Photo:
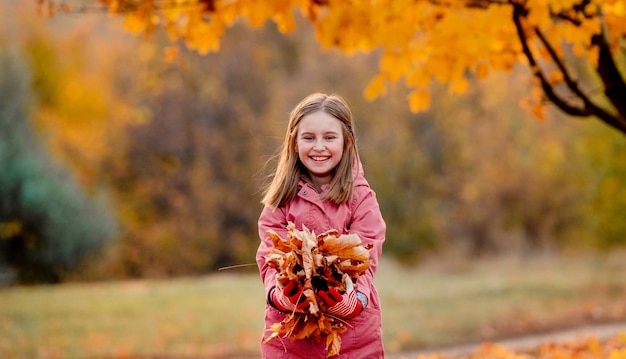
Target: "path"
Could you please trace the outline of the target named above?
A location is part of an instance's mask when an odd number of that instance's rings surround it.
[[[552,342],[561,342],[591,336],[596,336],[600,341],[621,333],[626,333],[626,323],[610,323],[604,324],[590,325],[578,328],[555,331],[550,333],[527,335],[509,339],[497,340],[491,341],[514,351],[521,351],[533,349],[545,343]],[[443,356],[448,355],[452,356],[469,354],[474,352],[479,348],[482,343],[445,347],[437,349],[430,349],[410,351],[398,353],[386,353],[386,359],[416,359],[421,355],[429,355],[438,354]]]

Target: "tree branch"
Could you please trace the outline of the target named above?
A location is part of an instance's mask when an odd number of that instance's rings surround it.
[[[581,2],[572,6],[571,10],[573,10],[574,14],[582,16],[584,18],[589,19],[595,16],[594,14],[589,14],[585,13],[585,9],[589,3],[590,4],[591,0],[582,0]],[[551,16],[567,21],[571,23],[576,26],[580,26],[582,23],[582,21],[574,16],[571,15],[569,11],[562,11],[558,13],[551,12]]]
[[[567,86],[583,103],[586,110],[592,114],[602,118],[613,117],[613,116],[592,102],[588,95],[584,93],[573,79],[565,67],[562,60],[558,56],[554,49],[539,29],[535,27],[535,32],[550,55],[552,60],[557,66],[559,70],[563,75],[564,80]]]
[[[602,34],[594,36],[591,43],[599,48],[599,56],[596,70],[604,85],[604,93],[614,106],[619,114],[616,119],[626,127],[626,84],[615,62],[610,50],[610,45]]]
[[[553,48],[538,28],[534,27],[534,31],[548,51],[552,59],[563,75],[565,82],[569,89],[583,103],[582,107],[573,105],[558,95],[555,91],[553,86],[543,73],[535,57],[532,52],[528,43],[528,38],[524,30],[522,22],[522,18],[527,15],[527,11],[522,4],[513,3],[513,19],[522,47],[523,52],[528,60],[535,77],[539,79],[543,90],[548,99],[554,103],[560,110],[572,116],[583,117],[596,116],[602,121],[626,135],[626,121],[623,120],[623,115],[620,110],[620,116],[616,116],[610,113],[596,105],[583,92],[569,74],[563,63],[556,53]],[[618,102],[624,102],[625,92],[618,88],[612,96],[623,96],[619,97],[609,98],[613,103]],[[603,77],[603,83],[615,76],[615,73],[609,70],[602,69],[608,77],[605,81]],[[599,62],[598,71],[600,73],[600,64]],[[622,90],[626,92],[626,85]],[[610,57],[610,50],[608,53]]]
[[[570,115],[580,117],[586,117],[592,115],[583,108],[578,108],[570,104],[566,101],[560,98],[555,92],[551,83],[547,79],[541,70],[529,46],[527,37],[522,24],[522,17],[526,16],[527,13],[522,4],[513,4],[513,19],[522,47],[523,52],[528,60],[535,77],[539,79],[543,90],[547,97],[564,112]]]

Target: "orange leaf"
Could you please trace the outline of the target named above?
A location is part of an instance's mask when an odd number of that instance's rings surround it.
[[[538,119],[543,121],[545,118],[545,107],[543,104],[539,103],[532,105],[531,110],[532,114]]]
[[[134,12],[135,13],[130,13],[125,17],[124,24],[124,28],[129,31],[136,35],[141,33],[147,29],[149,20],[146,17]]]
[[[410,108],[412,112],[418,112],[428,110],[430,103],[431,99],[430,94],[427,90],[415,89],[409,96],[409,100]]]
[[[374,77],[370,82],[365,91],[365,96],[367,100],[372,101],[376,99],[377,97],[386,95],[386,91],[387,91],[385,82],[385,78],[379,74]]]
[[[290,222],[287,227],[289,239],[283,239],[275,231],[269,231],[268,234],[274,246],[265,258],[268,266],[276,269],[278,282],[285,284],[290,280],[299,281],[304,289],[303,294],[309,301],[309,310],[305,313],[288,313],[281,323],[274,323],[268,330],[273,333],[264,342],[277,338],[287,337],[292,341],[313,337],[317,340],[325,339],[328,356],[338,355],[342,341],[340,335],[347,330],[346,323],[331,316],[326,316],[317,303],[324,303],[317,299],[317,290],[333,287],[342,293],[355,287],[356,279],[370,267],[369,250],[372,246],[364,247],[358,234],[340,234],[337,230],[330,230],[318,236],[303,225],[302,231],[296,229],[294,224]]]
[[[477,65],[476,72],[476,76],[478,79],[482,79],[486,78],[489,74],[489,69],[486,63],[481,63]]]

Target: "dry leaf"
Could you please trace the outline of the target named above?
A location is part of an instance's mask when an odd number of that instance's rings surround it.
[[[296,229],[294,224],[290,222],[287,227],[289,236],[285,240],[272,230],[268,233],[274,246],[265,258],[268,265],[276,269],[278,282],[286,285],[289,280],[298,280],[304,287],[303,295],[310,301],[308,313],[288,313],[282,322],[273,324],[269,330],[272,334],[264,341],[267,342],[275,338],[288,338],[292,341],[310,338],[320,341],[324,340],[328,357],[340,354],[341,334],[347,330],[347,323],[339,318],[327,315],[320,309],[320,304],[324,305],[323,301],[318,300],[317,294],[319,290],[327,290],[331,287],[335,288],[342,294],[356,289],[356,279],[369,268],[369,248],[363,247],[357,234],[341,234],[336,230],[330,230],[317,236],[304,226],[301,231]]]

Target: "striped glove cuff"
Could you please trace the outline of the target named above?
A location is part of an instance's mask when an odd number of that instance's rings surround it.
[[[289,298],[283,294],[281,290],[277,290],[277,287],[273,287],[270,291],[268,298],[270,305],[277,309],[281,311],[288,312],[305,312],[305,309],[309,307],[309,300],[304,300],[296,304],[291,302]]]
[[[348,294],[343,294],[343,299],[332,307],[328,308],[327,313],[340,318],[347,319],[352,319],[358,316],[363,310],[367,305],[367,299],[364,294],[356,291],[353,291]]]

